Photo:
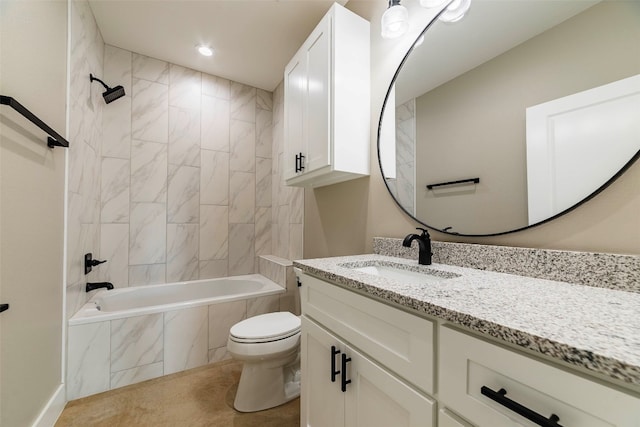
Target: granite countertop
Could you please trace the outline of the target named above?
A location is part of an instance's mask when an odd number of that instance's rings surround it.
[[[294,266],[311,275],[465,327],[606,376],[630,385],[637,390],[640,385],[640,294],[555,281],[440,264],[420,266],[417,261],[380,255],[360,255],[354,256],[301,260],[294,261]],[[419,271],[423,269],[438,270],[440,276],[460,276],[437,280],[428,284],[410,284],[353,270],[353,266],[365,266],[381,262],[401,264],[408,269]]]

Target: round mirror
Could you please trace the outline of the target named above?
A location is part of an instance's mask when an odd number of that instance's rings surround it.
[[[498,0],[474,0],[467,15],[457,23],[430,22],[423,33],[425,42],[414,44],[401,63],[388,91],[378,130],[378,152],[380,165],[386,185],[396,202],[407,214],[428,227],[452,234],[475,236],[497,235],[521,230],[553,219],[573,209],[601,191],[629,167],[640,155],[640,3],[635,1]]]

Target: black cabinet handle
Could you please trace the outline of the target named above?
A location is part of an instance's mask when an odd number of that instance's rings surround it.
[[[0,313],[5,311],[9,309],[9,304],[0,304]]]
[[[336,376],[341,372],[338,370],[336,370],[336,357],[334,357],[342,352],[334,346],[332,346],[331,349],[331,382],[335,382],[336,380]]]
[[[528,408],[506,397],[507,392],[503,387],[497,392],[485,386],[481,386],[481,393],[496,402],[524,417],[536,424],[543,427],[564,427],[559,424],[558,425],[559,417],[553,413],[549,418],[547,418]]]
[[[349,358],[344,354],[342,354],[341,357],[341,369],[342,373],[341,378],[341,390],[342,392],[346,392],[346,388],[349,383],[351,383],[351,380],[346,378],[347,373],[346,364],[352,360],[353,359]]]
[[[300,153],[296,155],[295,171],[296,173],[299,172],[303,171],[305,168],[304,164],[304,160],[305,156],[300,152]]]

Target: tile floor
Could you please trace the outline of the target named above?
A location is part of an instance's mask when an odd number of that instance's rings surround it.
[[[132,385],[69,402],[55,425],[57,427],[91,427],[95,426],[124,427],[164,426],[187,427],[209,426],[224,427],[299,427],[300,411],[299,398],[282,406],[255,413],[241,413],[233,410],[233,402],[242,367],[241,362],[233,361],[224,361]]]

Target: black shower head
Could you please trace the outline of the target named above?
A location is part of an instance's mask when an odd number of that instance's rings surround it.
[[[104,99],[106,104],[108,104],[124,96],[125,94],[124,88],[120,85],[112,88],[108,87],[103,81],[97,78],[90,74],[90,81],[93,82],[94,80],[99,82],[103,85],[106,90],[103,94]]]
[[[103,93],[103,97],[105,101],[106,105],[113,101],[120,98],[121,97],[125,96],[125,92],[123,87],[120,85],[116,86],[116,87],[108,89]]]

